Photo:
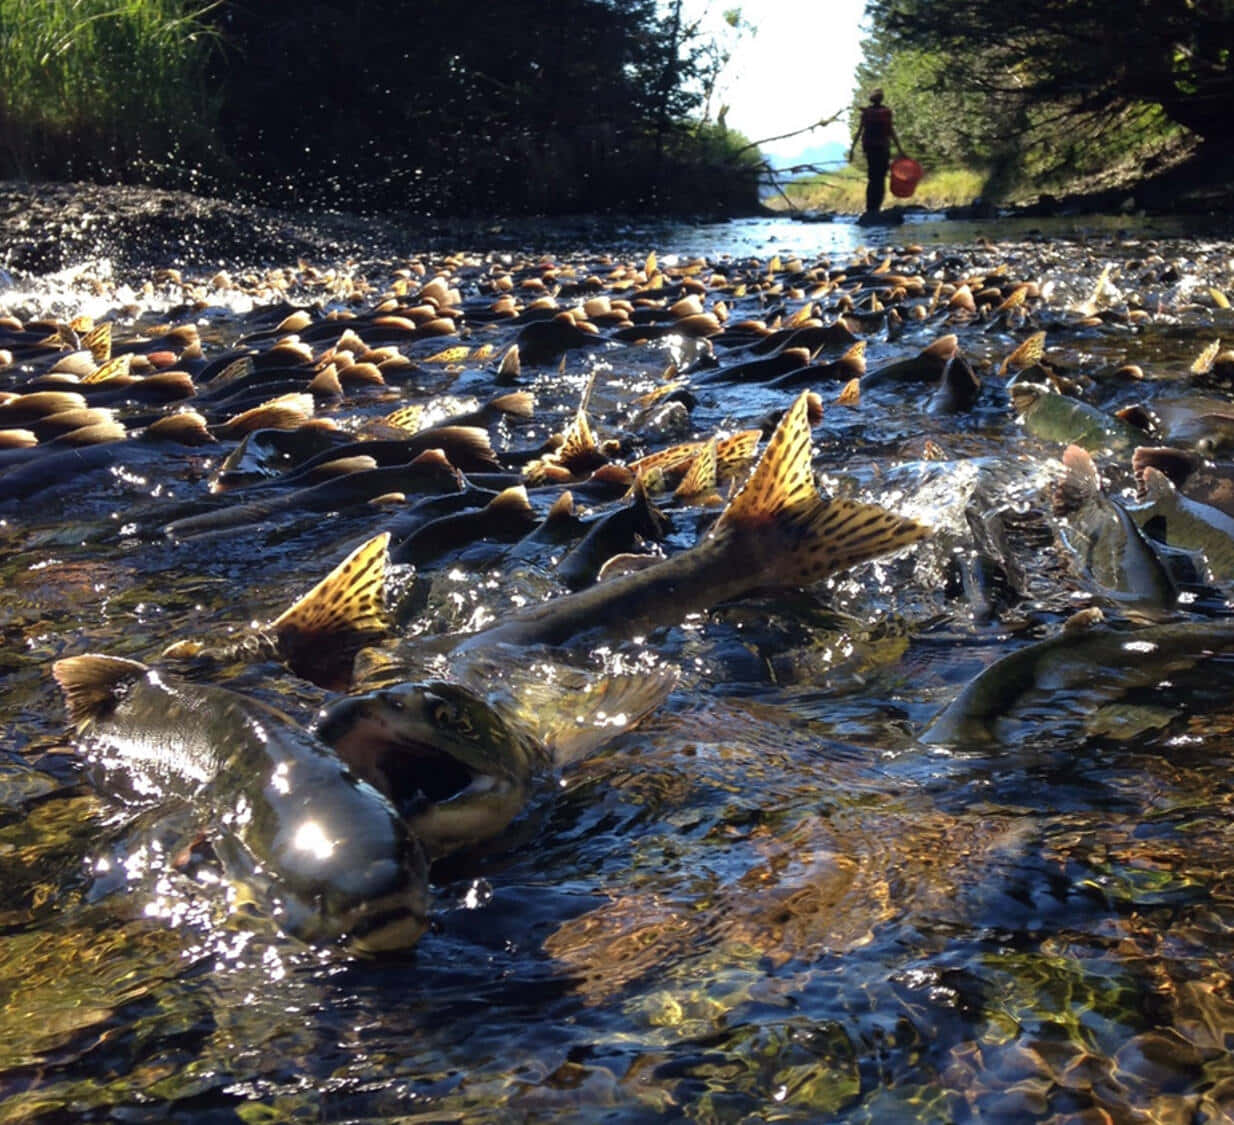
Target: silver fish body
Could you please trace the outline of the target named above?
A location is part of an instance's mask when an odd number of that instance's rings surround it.
[[[1145,691],[1234,648],[1234,621],[1218,620],[1156,625],[1134,630],[1118,630],[1099,623],[1086,627],[1065,627],[1060,634],[1013,651],[985,668],[938,714],[919,738],[921,742],[962,748],[1017,743],[1035,732],[1057,739],[1069,724],[1081,731],[1107,705],[1141,695]]]
[[[91,654],[57,661],[53,672],[64,691],[80,745],[109,787],[129,800],[152,804],[173,797],[191,802],[229,876],[253,890],[282,929],[308,942],[341,945],[356,952],[373,953],[411,948],[426,927],[428,872],[422,849],[385,798],[347,768],[327,746],[280,711],[223,688],[176,681],[138,662]]]

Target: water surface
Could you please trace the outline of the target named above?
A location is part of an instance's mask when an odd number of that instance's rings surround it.
[[[826,412],[815,432],[815,471],[824,490],[882,503],[935,525],[932,541],[804,592],[746,599],[645,641],[682,674],[678,689],[649,721],[546,784],[504,836],[434,868],[435,923],[410,959],[356,962],[302,946],[237,901],[206,845],[186,859],[183,809],[134,809],[93,788],[72,750],[50,662],[95,650],[152,661],[169,642],[270,619],[403,508],[300,512],[184,542],[162,530],[175,516],[217,505],[209,484],[234,439],[193,449],[128,442],[123,455],[17,486],[2,468],[4,752],[0,767],[0,1120],[715,1121],[1217,1120],[1231,1111],[1234,915],[1229,656],[1170,673],[1128,701],[1075,690],[1067,707],[1044,696],[1021,713],[1015,742],[939,745],[920,740],[932,718],[992,660],[1057,632],[1075,609],[1098,606],[1117,624],[1144,620],[1089,582],[1057,539],[1049,495],[1066,441],[1031,434],[1012,410],[1002,360],[1036,329],[1055,372],[1102,409],[1232,396],[1217,376],[1189,371],[1205,344],[1231,334],[1231,243],[1125,219],[1045,225],[912,223],[889,231],[781,221],[615,231],[612,246],[445,254],[391,246],[389,259],[211,279],[98,278],[100,264],[52,280],[19,278],[0,298],[17,319],[111,319],[116,344],[193,322],[208,360],[249,338],[261,349],[288,308],[362,318],[387,295],[406,305],[439,272],[461,290],[460,334],[397,343],[419,368],[316,405],[347,428],[414,401],[441,417],[493,394],[496,361],[519,327],[479,316],[493,278],[507,271],[520,306],[556,288],[562,308],[602,291],[638,298],[648,251],[675,286],[684,272],[706,283],[705,304],[771,327],[812,304],[824,323],[849,315],[872,372],[952,332],[983,383],[975,405],[958,413],[928,413],[929,384],[870,386],[856,408],[837,405],[841,380],[815,383]],[[701,375],[697,341],[620,342],[604,324],[595,343],[525,366],[518,383],[536,392],[535,418],[493,424],[493,447],[510,463],[568,424],[589,381],[591,423],[626,459],[676,441],[759,424],[796,393],[759,382],[699,382],[679,431],[634,409],[670,366]],[[501,615],[516,598],[557,594],[549,556],[515,568],[482,552],[401,576],[416,608],[407,630],[428,635]],[[219,681],[285,707],[306,723],[328,695],[273,663],[219,672]],[[1033,281],[1039,288],[1015,315],[963,315],[945,296],[966,280],[972,289]],[[974,522],[997,518],[1008,540],[1005,571],[985,587],[966,578]],[[1194,623],[1228,614],[1227,587],[1199,565],[1188,599],[1151,616]],[[1111,493],[1135,501],[1128,451],[1093,450]],[[710,516],[659,495],[677,528],[661,550],[684,550]],[[19,389],[51,364],[34,350],[0,371],[5,389]],[[720,368],[752,358],[736,334],[712,340]],[[131,427],[177,405],[116,406]],[[879,280],[877,270],[923,281],[919,295]],[[338,336],[312,336],[317,355]]]

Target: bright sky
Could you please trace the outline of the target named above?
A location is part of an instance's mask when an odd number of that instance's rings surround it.
[[[711,19],[719,18],[725,9],[738,8],[757,33],[742,36],[722,81],[719,102],[729,104],[727,124],[755,141],[803,128],[846,108],[851,96],[855,69],[861,57],[860,42],[864,0],[691,0],[687,6],[695,11],[707,10]],[[831,141],[849,144],[847,114],[827,129],[817,129],[786,140],[763,145],[763,153],[782,165],[804,149]]]

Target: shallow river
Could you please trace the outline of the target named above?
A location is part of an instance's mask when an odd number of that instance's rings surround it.
[[[1234,733],[1234,637],[1225,639],[1234,542],[1206,499],[1200,532],[1136,488],[1134,446],[1173,445],[1224,461],[1234,434],[1233,358],[1207,345],[1234,336],[1234,244],[1167,226],[915,223],[887,230],[765,221],[614,233],[613,247],[423,254],[393,246],[388,259],[199,275],[110,276],[104,262],[0,290],[0,389],[77,388],[125,429],[72,445],[8,401],[0,425],[38,432],[39,444],[0,450],[4,752],[0,759],[0,1121],[991,1121],[1208,1121],[1234,1113]],[[409,956],[361,959],[294,940],[228,882],[191,793],[143,801],[99,785],[76,751],[51,663],[95,651],[156,663],[166,645],[269,621],[376,531],[405,526],[420,497],[282,506],[211,527],[175,521],[294,491],[267,461],[228,491],[216,490],[222,459],[242,441],[241,411],[313,379],[348,326],[376,353],[378,376],[335,355],[342,389],[312,394],[312,411],[347,431],[419,402],[427,425],[520,387],[535,393],[534,416],[486,419],[495,456],[511,480],[586,405],[605,457],[622,464],[677,443],[771,423],[807,386],[822,399],[812,465],[823,493],[877,502],[932,526],[929,540],[804,591],[755,593],[622,649],[674,669],[678,685],[659,710],[584,761],[546,776],[522,815],[500,835],[432,868],[432,926]],[[527,600],[561,595],[559,547],[528,553],[494,541],[433,553],[395,568],[401,632],[416,636],[476,628]],[[190,673],[279,705],[306,726],[333,695],[272,660]],[[1087,514],[1054,509],[1070,442],[1085,445],[1104,481],[1098,549],[1081,545]],[[1035,666],[994,682],[991,703],[933,721],[986,666],[1055,637],[1076,611],[1096,610]],[[670,483],[652,496],[673,523],[665,540],[621,549],[687,550],[719,507],[675,497]],[[1116,577],[1100,561],[1120,514],[1140,517],[1145,562]],[[124,379],[98,380],[82,341],[110,321],[112,354],[142,353]],[[217,376],[235,351],[291,373],[228,396]],[[560,472],[531,492],[537,519],[567,486],[581,511],[622,505]],[[208,422],[209,445],[151,439],[150,422],[191,406]],[[949,399],[928,359],[871,379],[951,334],[951,373],[979,380]],[[1056,421],[1012,398],[1018,381],[1095,409]],[[562,311],[590,301],[588,326],[545,334],[535,301]],[[796,345],[814,369],[797,382],[756,365]],[[269,362],[280,322],[298,309],[300,351]],[[855,368],[851,338],[866,342],[858,401],[837,402]],[[1083,644],[1118,628],[1159,630],[1102,647]],[[518,341],[522,371],[497,377],[499,360]],[[1043,355],[1007,359],[1040,331]],[[668,375],[683,386],[647,406]],[[1148,565],[1168,576],[1146,592]]]

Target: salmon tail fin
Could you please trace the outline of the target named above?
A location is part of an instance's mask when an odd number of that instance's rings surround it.
[[[1026,338],[1010,353],[1003,360],[998,369],[998,374],[1001,378],[1008,370],[1019,371],[1038,363],[1044,358],[1045,331],[1039,331]]]
[[[272,622],[270,628],[277,639],[280,652],[296,673],[315,679],[306,669],[315,667],[326,650],[336,663],[345,657],[349,663],[359,645],[384,633],[387,628],[384,593],[388,562],[389,532],[382,532],[359,546],[320,582]],[[328,637],[331,643],[322,643]]]
[[[758,539],[763,585],[808,585],[856,564],[895,551],[927,536],[930,529],[911,519],[901,517],[877,505],[844,499],[823,500],[816,489],[811,462],[811,436],[808,415],[808,392],[802,392],[781,420],[751,475],[722,513],[709,535],[716,540]]]
[[[600,452],[597,440],[588,418],[584,407],[580,406],[576,412],[574,419],[563,435],[563,441],[558,453],[558,462],[573,470],[577,464],[592,468],[598,462],[606,460]]]
[[[703,448],[693,460],[689,469],[673,495],[678,499],[693,499],[712,494],[716,488],[718,476],[717,440],[713,437],[704,444]]]
[[[413,434],[419,431],[423,413],[423,404],[410,404],[397,409],[384,417],[382,421]]]
[[[85,654],[61,659],[53,663],[52,674],[63,692],[70,720],[73,726],[79,729],[108,712],[125,684],[147,673],[147,666],[137,661],[100,654]]]
[[[734,475],[745,470],[755,457],[758,444],[762,437],[762,431],[758,429],[750,429],[735,433],[718,441],[716,447],[716,460],[717,482],[732,480]]]

